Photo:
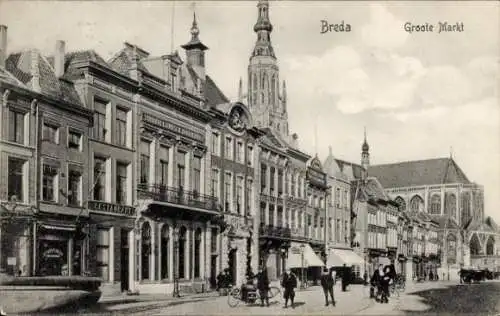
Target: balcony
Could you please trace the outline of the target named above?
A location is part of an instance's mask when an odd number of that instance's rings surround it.
[[[291,230],[290,228],[282,227],[277,227],[269,225],[265,226],[261,226],[259,230],[260,237],[269,238],[286,239],[290,239],[291,235]]]
[[[196,191],[189,191],[178,188],[169,187],[164,185],[156,184],[148,185],[150,184],[138,184],[137,189],[138,199],[151,199],[158,202],[168,203],[214,211],[221,211],[216,197],[202,194]]]

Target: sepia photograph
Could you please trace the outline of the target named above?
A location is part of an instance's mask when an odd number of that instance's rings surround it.
[[[500,315],[500,1],[344,1],[270,0],[44,1],[0,0],[0,315],[22,315]]]

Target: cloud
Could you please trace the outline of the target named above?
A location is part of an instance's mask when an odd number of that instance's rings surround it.
[[[370,7],[371,22],[363,27],[361,34],[364,43],[369,46],[372,47],[390,50],[391,49],[402,46],[406,41],[408,34],[402,29],[403,21],[399,20],[392,14],[389,11],[385,6],[373,4]]]

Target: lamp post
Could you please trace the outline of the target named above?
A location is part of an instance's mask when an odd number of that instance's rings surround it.
[[[180,297],[179,284],[179,274],[178,276],[179,270],[178,264],[179,257],[178,259],[179,253],[179,228],[175,222],[173,230],[174,246],[174,282],[173,297],[178,298]]]
[[[305,277],[304,270],[304,259],[305,245],[303,244],[300,245],[301,253],[301,274],[302,280],[301,285],[302,289],[305,289],[306,287],[305,282],[307,281]]]

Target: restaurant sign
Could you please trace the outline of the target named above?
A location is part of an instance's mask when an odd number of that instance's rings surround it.
[[[308,168],[307,173],[307,180],[316,183],[327,186],[326,185],[326,174],[312,168]]]
[[[130,206],[108,203],[100,201],[89,201],[88,204],[88,208],[91,210],[106,212],[122,215],[131,216],[135,216],[135,208]]]

